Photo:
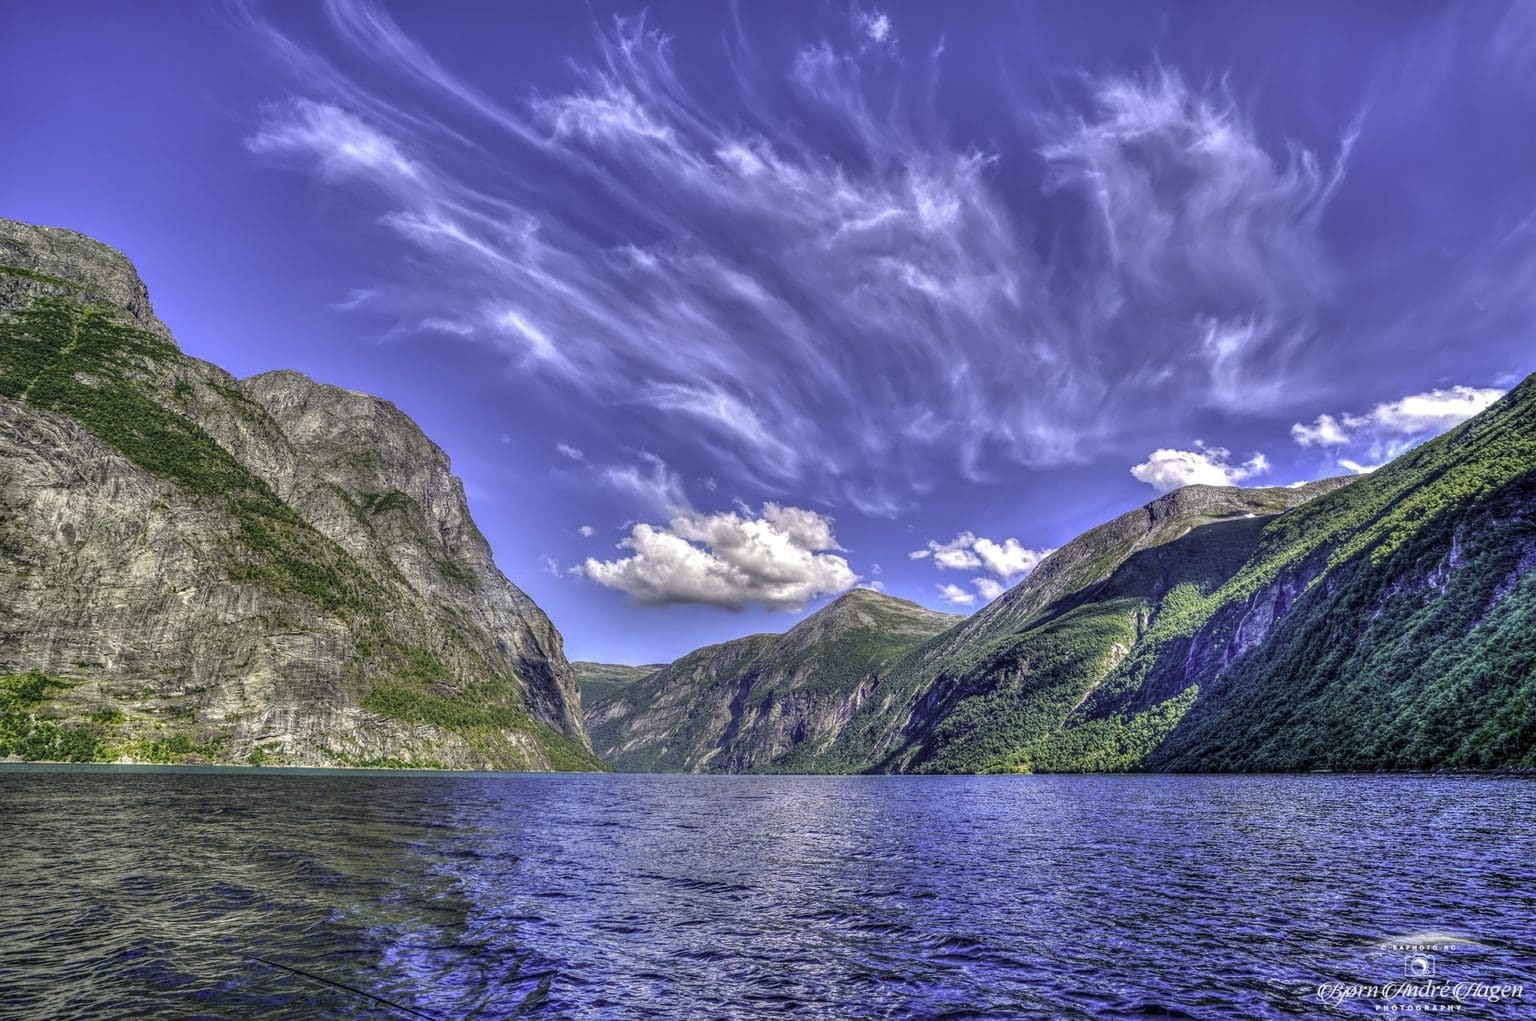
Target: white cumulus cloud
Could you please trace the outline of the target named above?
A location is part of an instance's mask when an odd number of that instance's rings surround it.
[[[1362,415],[1345,414],[1337,418],[1328,414],[1320,415],[1311,426],[1299,423],[1292,426],[1291,435],[1301,446],[1344,446],[1362,434],[1409,436],[1420,436],[1443,432],[1486,409],[1505,394],[1503,389],[1455,386],[1448,389],[1436,389],[1379,404]]]
[[[1334,416],[1322,413],[1311,426],[1298,422],[1291,427],[1292,438],[1301,446],[1306,447],[1318,446],[1322,447],[1341,446],[1349,443],[1349,434]]]
[[[1052,551],[1048,549],[1038,550],[1026,547],[1015,538],[1008,538],[1000,542],[967,531],[963,531],[947,542],[929,541],[925,548],[908,553],[909,559],[931,559],[937,568],[943,570],[983,571],[985,575],[972,579],[972,585],[985,601],[993,600],[1010,586],[1028,574]],[[941,598],[956,605],[969,605],[975,601],[975,595],[953,584],[939,586]]]
[[[982,537],[977,539],[973,548],[987,571],[999,578],[1011,582],[1031,572],[1050,551],[1026,548],[1016,539],[1010,538],[1001,543]]]
[[[675,514],[665,528],[641,523],[618,546],[630,554],[608,562],[588,557],[578,572],[604,586],[623,591],[639,604],[654,606],[687,603],[738,609],[754,604],[772,609],[797,610],[818,596],[845,591],[860,580],[840,553],[830,518],[815,511],[768,502],[757,516],[746,510],[708,514],[690,512]]]
[[[1195,450],[1159,449],[1152,452],[1146,461],[1133,467],[1130,473],[1137,479],[1164,493],[1187,485],[1198,484],[1218,486],[1232,486],[1269,471],[1269,460],[1261,453],[1256,453],[1246,461],[1234,464],[1229,450],[1219,447],[1209,447],[1197,441]]]
[[[966,570],[982,569],[1010,584],[1030,572],[1051,550],[1036,550],[1025,547],[1015,537],[998,542],[964,530],[948,542],[929,541],[926,548],[908,553],[910,559],[932,558],[939,569]]]
[[[1433,390],[1376,406],[1371,412],[1359,419],[1346,415],[1346,423],[1353,427],[1364,425],[1403,435],[1443,432],[1486,409],[1503,396],[1505,390],[1456,386],[1446,390]]]

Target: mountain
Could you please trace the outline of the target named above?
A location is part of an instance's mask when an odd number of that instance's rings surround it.
[[[498,571],[445,454],[389,402],[279,371],[241,380],[179,351],[127,258],[71,231],[0,222],[0,758],[601,769],[592,747],[626,770],[954,771],[1536,768],[1536,376],[1487,411],[1367,476],[1271,490],[1188,486],[1090,531],[1047,557],[1027,579],[972,616],[961,619],[863,589],[850,592],[784,634],[755,635],[698,650],[665,667],[570,666],[548,617]]]
[[[1120,664],[1163,610],[1191,592],[1211,592],[1242,565],[1270,520],[1348,482],[1334,479],[1292,488],[1183,487],[1089,531],[1046,557],[1031,575],[980,611],[913,650],[890,668],[881,689],[852,718],[834,743],[796,748],[775,765],[784,769],[841,772],[877,771],[970,772],[1009,768],[1013,751],[1054,730]]]
[[[1204,584],[1170,565],[1213,551],[1211,525],[1161,549],[1152,587],[1163,592],[1157,610],[1139,621],[1134,639],[1117,648],[1111,667],[1065,711],[1037,670],[1022,671],[1011,708],[1042,713],[1045,719],[980,757],[955,759],[932,753],[918,767],[1041,770],[1372,770],[1536,767],[1536,537],[1536,381],[1534,376],[1481,415],[1365,477],[1264,522],[1236,570],[1211,573]],[[1102,593],[1086,590],[1043,612],[1019,651],[1038,656],[1062,621],[1097,613],[1122,596],[1135,573]],[[995,702],[961,700],[934,729],[963,743],[969,728],[998,709]]]
[[[959,618],[865,589],[854,589],[783,634],[758,634],[697,650],[648,677],[588,706],[588,723],[596,752],[616,768],[639,771],[739,771],[768,768],[797,746],[830,744],[880,684],[883,672],[908,651],[954,625]]]
[[[665,664],[641,665],[605,664],[587,661],[573,661],[571,665],[577,676],[583,705],[589,705],[598,700],[609,697],[629,686],[648,677],[664,668]]]
[[[89,760],[261,762],[314,765],[422,765],[514,769],[594,769],[573,671],[563,656],[561,637],[540,609],[497,570],[445,453],[389,402],[280,371],[242,380],[178,350],[130,262],[117,251],[74,232],[0,220],[0,674],[0,755]]]
[[[1144,762],[1152,768],[1182,770],[1536,768],[1536,377],[1532,375],[1487,411],[1342,490],[1276,520],[1244,567],[1220,589],[1169,619],[1081,718],[1084,728],[1137,716],[1175,690],[1195,693],[1192,707]]]
[[[1089,532],[1047,557],[1027,579],[974,615],[888,662],[838,727],[791,743],[767,760],[700,762],[702,766],[832,772],[1536,768],[1536,380],[1534,375],[1485,412],[1367,476],[1285,489],[1185,487]],[[642,685],[624,706],[631,729],[645,731],[647,718],[672,712],[641,704]],[[699,691],[723,682],[695,652],[692,683]]]

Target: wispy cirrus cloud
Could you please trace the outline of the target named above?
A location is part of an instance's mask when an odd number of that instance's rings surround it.
[[[692,508],[682,477],[660,457],[647,451],[639,451],[635,461],[612,464],[596,469],[598,480],[609,488],[629,497],[647,513],[669,514]]]
[[[1355,130],[1351,129],[1330,166],[1309,150],[1293,147],[1284,157],[1272,154],[1229,94],[1193,89],[1174,71],[1160,69],[1143,77],[1108,77],[1092,83],[1092,112],[1063,127],[1061,138],[1040,150],[1051,168],[1050,187],[1074,190],[1092,210],[1092,243],[1099,245],[1125,288],[1206,298],[1214,309],[1225,303],[1245,310],[1258,298],[1262,305],[1283,306],[1330,289],[1330,260],[1317,235],[1318,220],[1341,180]]]
[[[416,186],[422,175],[422,168],[403,154],[399,145],[390,135],[371,125],[362,118],[333,105],[300,97],[267,108],[263,113],[263,127],[246,140],[247,149],[256,154],[312,160],[323,175],[334,180],[360,175],[373,177],[386,187]]]
[[[1326,160],[1301,147],[1269,145],[1221,88],[1194,87],[1172,72],[1084,79],[1079,95],[1038,120],[1029,162],[1005,166],[999,153],[953,143],[877,97],[865,64],[893,51],[898,25],[883,11],[855,9],[844,38],[801,48],[787,69],[763,70],[752,54],[737,62],[737,105],[722,107],[678,73],[670,42],[641,19],[615,21],[563,91],[493,96],[436,59],[378,8],[361,0],[332,0],[324,6],[333,38],[372,67],[327,58],[326,43],[297,44],[267,25],[260,33],[310,93],[267,107],[247,146],[257,155],[307,167],[327,181],[369,186],[380,223],[404,244],[408,279],[383,289],[403,321],[437,323],[506,353],[510,364],[631,417],[623,432],[675,459],[692,453],[757,486],[846,502],[872,514],[897,514],[948,471],[981,478],[1009,464],[1052,464],[1084,458],[1147,419],[1148,409],[1171,396],[1231,409],[1272,403],[1308,367],[1312,314],[1333,292],[1331,263],[1317,225],[1343,176],[1350,134]],[[1047,248],[1006,199],[1021,180],[1054,197],[1074,229]],[[797,116],[766,108],[761,96],[786,90]],[[1098,355],[1109,343],[1135,352],[1115,366]],[[405,77],[413,88],[384,90],[384,75]]]
[[[1358,128],[1348,127],[1330,161],[1294,144],[1277,155],[1261,142],[1258,131],[1224,89],[1195,89],[1172,70],[1160,68],[1145,76],[1110,76],[1092,82],[1090,113],[1058,122],[1058,139],[1039,150],[1050,168],[1046,187],[1076,195],[1085,213],[1078,256],[1088,268],[1080,307],[1099,311],[1101,330],[1114,337],[1126,326],[1140,326],[1142,343],[1126,345],[1147,355],[1147,366],[1165,366],[1184,400],[1230,410],[1251,410],[1280,403],[1306,378],[1305,352],[1318,342],[1313,323],[1336,289],[1337,273],[1321,235],[1320,221],[1341,183]]]

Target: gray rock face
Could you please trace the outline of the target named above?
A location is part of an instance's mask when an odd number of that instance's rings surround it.
[[[299,764],[418,763],[474,768],[599,768],[589,749],[574,672],[564,658],[561,637],[540,609],[498,571],[445,454],[389,402],[277,371],[243,381],[175,350],[132,266],[121,254],[72,232],[0,221],[0,599],[0,674],[39,670],[68,683],[44,711],[64,723],[96,713],[100,758],[276,761]]]
[[[29,274],[0,274],[0,308],[26,302],[35,294],[67,295],[120,309],[140,328],[170,340],[170,332],[155,315],[146,288],[130,260],[120,252],[85,235],[62,228],[35,226],[0,218],[0,264]]]
[[[239,390],[260,405],[282,430],[295,457],[261,465],[260,475],[289,506],[355,557],[390,565],[428,605],[460,607],[477,626],[476,651],[482,658],[510,657],[526,684],[525,696],[531,715],[563,732],[585,738],[576,674],[565,660],[561,638],[541,609],[496,568],[490,547],[470,517],[462,481],[452,473],[448,456],[393,404],[373,396],[313,382],[301,373],[275,370],[240,382]],[[369,522],[359,529],[359,503]]]

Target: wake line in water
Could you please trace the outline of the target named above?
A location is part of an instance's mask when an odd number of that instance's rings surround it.
[[[431,1021],[439,1021],[434,1016],[411,1007],[329,978],[294,967],[282,964],[254,955],[243,955],[246,959],[301,976],[323,984],[349,992],[409,1015]]]

